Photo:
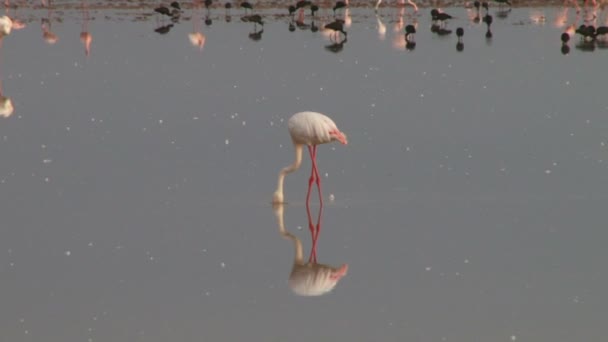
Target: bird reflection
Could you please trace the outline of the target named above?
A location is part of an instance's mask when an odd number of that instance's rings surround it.
[[[83,44],[85,49],[85,56],[90,56],[90,51],[92,40],[92,35],[89,31],[88,26],[89,19],[88,0],[82,0],[82,24],[80,36],[80,40]]]
[[[309,228],[311,235],[311,250],[307,263],[304,258],[302,241],[299,238],[285,228],[284,221],[284,204],[274,204],[273,208],[281,236],[293,242],[295,251],[294,262],[289,278],[289,286],[294,293],[301,296],[319,296],[327,293],[334,289],[337,284],[348,272],[348,264],[343,264],[339,267],[334,267],[317,262],[317,244],[321,226],[323,206],[321,205],[317,219],[316,224],[313,220],[309,205],[306,206]]]
[[[59,38],[52,30],[52,16],[54,7],[50,1],[48,7],[47,17],[41,19],[41,27],[43,34],[43,38],[46,43],[50,45],[56,44]]]
[[[0,77],[0,117],[8,118],[13,114],[14,110],[13,106],[12,101],[9,97],[5,96],[1,76]],[[0,19],[0,54],[2,47],[4,38],[11,33],[12,26],[12,22],[10,18],[6,16],[2,16]]]
[[[159,34],[164,35],[170,32],[171,28],[173,28],[174,24],[169,24],[165,25],[155,28],[154,31]]]
[[[342,51],[344,47],[344,45],[347,41],[347,37],[345,37],[339,42],[334,42],[331,44],[325,46],[325,48],[326,50],[334,53],[338,53]]]
[[[196,1],[192,9],[192,19],[193,27],[192,32],[188,34],[189,42],[190,40],[191,45],[197,47],[202,51],[206,40],[206,36],[202,33],[201,22],[201,17],[200,13],[201,9],[201,5],[200,1]]]

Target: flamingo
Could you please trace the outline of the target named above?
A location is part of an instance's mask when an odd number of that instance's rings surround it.
[[[336,125],[332,119],[325,115],[317,112],[306,111],[294,114],[288,121],[288,128],[295,150],[295,161],[290,165],[281,169],[278,177],[277,188],[273,195],[273,203],[284,203],[283,186],[285,176],[299,169],[302,159],[302,154],[303,146],[307,145],[311,159],[312,167],[306,199],[307,204],[308,203],[313,182],[316,182],[319,195],[320,204],[322,200],[320,180],[316,162],[316,153],[317,145],[338,141],[345,145],[348,143],[346,135],[338,129]]]
[[[284,223],[284,204],[277,204],[273,206],[274,212],[279,228],[279,232],[283,238],[290,240],[294,243],[295,253],[293,265],[289,278],[289,285],[291,289],[295,294],[303,296],[319,296],[327,293],[334,289],[340,279],[344,277],[348,271],[348,264],[343,264],[339,267],[334,267],[327,265],[318,263],[316,256],[316,243],[320,227],[322,214],[322,206],[320,209],[316,225],[313,222],[309,207],[307,205],[307,212],[308,220],[312,241],[312,245],[308,263],[304,259],[302,243],[300,239],[286,229]]]

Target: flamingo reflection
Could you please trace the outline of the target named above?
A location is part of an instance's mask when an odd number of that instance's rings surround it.
[[[48,1],[48,8],[47,17],[41,19],[41,27],[43,35],[43,39],[46,43],[50,45],[54,45],[58,41],[58,37],[52,30],[52,17],[54,8],[52,2]]]
[[[85,55],[88,57],[90,54],[90,49],[92,41],[92,36],[88,28],[88,23],[90,18],[89,14],[88,5],[88,0],[82,0],[82,16],[83,18],[81,31],[80,35],[80,39],[83,44],[85,48]]]
[[[202,51],[206,40],[206,36],[202,33],[201,22],[201,17],[200,13],[201,5],[200,1],[196,1],[192,10],[192,17],[193,29],[192,33],[189,33],[188,36],[191,45],[197,47]]]
[[[0,117],[9,117],[13,114],[14,108],[12,102],[10,98],[4,95],[1,76],[0,77]],[[12,29],[12,20],[7,16],[2,16],[0,19],[0,53],[5,36],[9,35]]]
[[[295,294],[303,296],[318,296],[323,295],[333,290],[341,278],[342,278],[348,273],[348,264],[343,264],[339,267],[334,267],[317,262],[317,245],[322,219],[322,205],[320,208],[316,223],[314,222],[308,205],[306,206],[309,228],[311,235],[311,250],[307,263],[304,258],[302,241],[284,227],[284,204],[275,204],[273,208],[281,236],[293,242],[295,250],[294,263],[289,278],[289,285],[291,289]]]

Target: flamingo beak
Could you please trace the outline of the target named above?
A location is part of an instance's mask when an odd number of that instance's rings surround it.
[[[334,137],[337,140],[344,145],[346,145],[348,144],[347,135],[342,132],[338,130],[332,130],[334,131],[330,131],[330,135]]]
[[[348,270],[348,266],[347,264],[343,264],[340,268],[334,271],[330,277],[330,279],[337,281],[347,274]]]

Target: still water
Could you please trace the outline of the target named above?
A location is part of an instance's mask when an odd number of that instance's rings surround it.
[[[0,62],[4,116],[0,121],[0,341],[565,341],[604,341],[608,301],[606,208],[608,204],[608,114],[605,42],[583,43],[573,34],[564,55],[559,34],[582,24],[606,25],[608,10],[553,7],[516,7],[501,16],[492,2],[492,39],[486,39],[487,24],[474,22],[475,10],[462,6],[441,8],[454,16],[445,29],[464,28],[463,51],[457,51],[455,32],[441,36],[431,31],[430,8],[382,4],[376,16],[371,2],[338,11],[348,35],[331,38],[322,26],[334,19],[329,3],[322,5],[311,33],[309,9],[299,25],[287,15],[286,4],[255,11],[263,16],[264,26],[242,21],[243,10],[233,6],[229,23],[219,3],[209,11],[186,3],[177,23],[152,12],[157,3],[116,2],[114,6],[88,2],[51,3],[51,8],[12,2],[7,14],[25,24],[2,39]],[[285,178],[286,206],[273,209],[270,203],[279,170],[294,160],[286,122],[292,114],[305,109],[329,114],[349,139],[349,145],[319,145],[318,159],[324,200],[321,216],[317,196],[311,196],[310,217],[305,201],[311,162],[306,155],[301,169]],[[333,269],[347,271],[329,293],[315,297],[295,295],[289,280],[299,240],[305,264],[316,236],[315,260]],[[415,48],[406,49],[403,32],[405,24],[416,24]]]

